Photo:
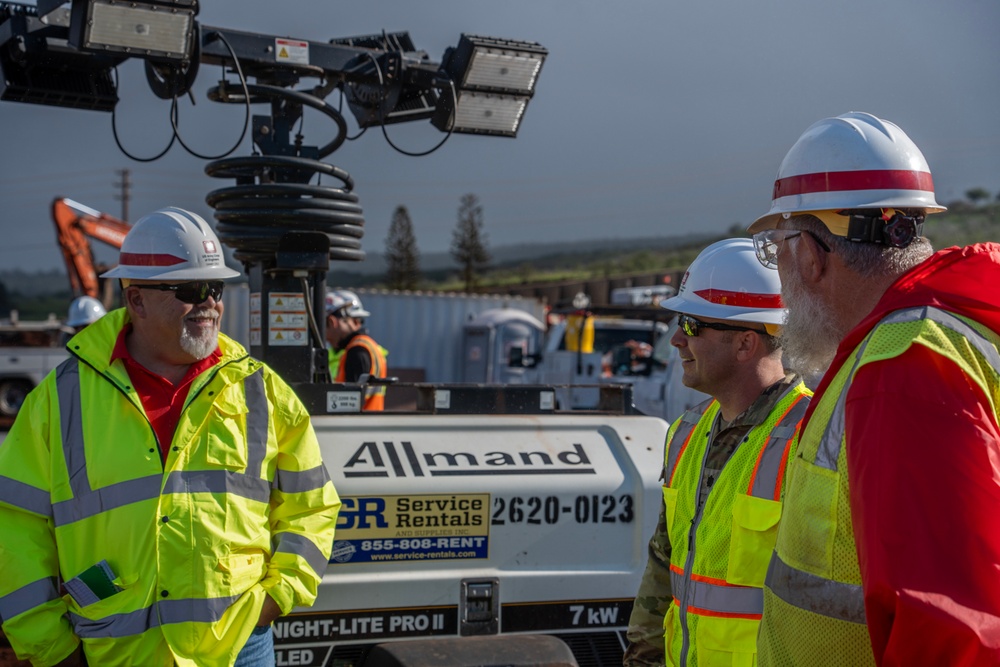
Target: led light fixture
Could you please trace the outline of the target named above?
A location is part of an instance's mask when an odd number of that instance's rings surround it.
[[[95,52],[118,52],[138,57],[163,61],[180,61],[189,59],[197,9],[195,0],[175,0],[167,2],[123,2],[119,0],[73,0],[69,36],[69,43],[78,49]]]
[[[8,17],[0,32],[0,100],[111,112],[117,102],[117,95],[111,75],[112,68],[124,59],[116,54],[81,53],[67,46],[64,26],[48,25],[36,17],[22,14]]]
[[[488,92],[501,92],[531,96],[534,92],[536,80],[548,51],[536,43],[473,36],[463,34],[458,45],[450,56],[446,67],[458,88]]]
[[[463,34],[458,46],[446,53],[441,69],[448,77],[454,87],[454,96],[443,90],[431,124],[443,131],[515,137],[525,109],[534,92],[539,72],[548,51],[536,43],[489,38]]]

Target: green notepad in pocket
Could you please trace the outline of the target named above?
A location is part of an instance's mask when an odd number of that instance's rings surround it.
[[[65,588],[81,607],[86,606],[107,598],[123,590],[114,583],[115,575],[105,559],[75,577],[65,582]]]

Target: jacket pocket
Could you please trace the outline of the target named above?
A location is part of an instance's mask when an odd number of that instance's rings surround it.
[[[677,632],[677,627],[676,618],[679,609],[677,604],[671,601],[665,614],[663,623],[664,633],[664,645],[666,660],[666,664],[674,664],[673,656],[680,654],[680,643],[682,639]]]
[[[759,587],[763,585],[769,561],[775,545],[782,506],[779,501],[738,494],[734,500],[727,581],[734,584]]]
[[[266,564],[264,554],[254,551],[231,553],[219,559],[218,569],[222,574],[222,584],[235,594],[241,593],[264,578]]]
[[[76,576],[64,582],[64,587],[68,593],[81,608],[89,606],[109,598],[124,590],[118,584],[118,579],[105,559],[88,568]]]
[[[730,618],[707,616],[699,616],[695,633],[695,641],[698,664],[702,667],[752,667],[756,661],[756,643],[759,621],[742,618]]]
[[[208,464],[232,470],[242,470],[246,468],[248,460],[247,453],[246,420],[247,406],[229,395],[235,388],[231,387],[215,401],[206,438],[206,459]]]

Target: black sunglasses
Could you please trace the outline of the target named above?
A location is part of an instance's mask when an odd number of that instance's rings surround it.
[[[703,322],[688,315],[682,314],[679,317],[678,322],[681,329],[687,337],[697,337],[701,328],[729,331],[752,331],[766,335],[766,331],[760,329],[716,323]]]
[[[203,303],[210,296],[216,301],[221,301],[225,283],[221,281],[196,281],[177,284],[130,285],[142,289],[151,289],[161,291],[171,291],[178,300],[185,303],[197,305]]]

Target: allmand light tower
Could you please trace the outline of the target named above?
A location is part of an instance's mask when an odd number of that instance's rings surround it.
[[[344,143],[377,126],[391,146],[405,155],[420,156],[438,149],[454,132],[515,138],[548,51],[537,43],[464,34],[437,62],[415,47],[407,31],[315,41],[200,25],[197,0],[146,0],[138,3],[113,0],[40,0],[33,6],[0,2],[0,100],[111,112],[113,130],[118,96],[116,66],[131,58],[143,59],[148,85],[155,95],[170,102],[171,141],[155,160],[177,143],[206,162],[205,172],[213,177],[235,180],[235,184],[209,192],[205,201],[213,207],[219,239],[232,249],[248,275],[251,295],[250,353],[271,365],[294,387],[313,414],[331,411],[325,346],[323,300],[329,261],[362,261],[363,213],[349,172],[323,160]],[[245,107],[244,132],[250,131],[255,151],[248,156],[230,156],[243,141],[223,156],[203,156],[184,143],[180,130],[179,101],[190,94],[203,64],[220,65],[224,76],[207,92],[210,100]],[[421,153],[409,153],[394,145],[385,127],[394,123],[428,121],[445,135],[437,145]],[[296,128],[307,106],[332,121],[333,132],[325,142],[308,143]],[[342,108],[345,102],[361,132],[351,138]],[[252,107],[266,105],[267,113],[253,114]],[[336,106],[326,101],[336,91]]]

